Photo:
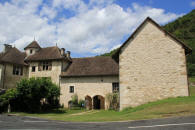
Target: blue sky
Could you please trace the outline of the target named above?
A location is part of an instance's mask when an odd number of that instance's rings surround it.
[[[127,7],[131,6],[131,3],[139,3],[141,5],[146,5],[156,8],[161,8],[165,10],[166,12],[183,13],[187,13],[191,11],[191,10],[195,8],[195,6],[191,5],[194,0],[118,0],[115,2],[125,8],[129,8]]]
[[[58,45],[59,47],[63,47],[71,52],[72,57],[85,57],[98,55],[109,51],[120,46],[146,17],[149,16],[161,25],[168,23],[189,12],[195,8],[195,0],[8,0],[10,1],[0,0],[0,44],[6,44],[4,43],[10,44],[18,48],[22,51],[25,46],[26,46],[35,38],[42,47],[53,46]],[[0,48],[2,51],[3,46],[1,45]]]

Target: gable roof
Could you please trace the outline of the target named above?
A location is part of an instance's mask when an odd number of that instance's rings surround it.
[[[39,44],[38,45],[37,41],[33,40],[35,41],[32,41],[29,45],[24,48],[25,51],[27,48],[41,48]]]
[[[57,60],[65,58],[65,56],[62,56],[60,52],[60,49],[58,47],[54,46],[53,47],[41,48],[39,51],[32,55],[28,56],[25,60],[26,61],[34,61],[49,60]]]
[[[62,72],[61,76],[63,77],[67,77],[84,76],[103,76],[114,75],[118,75],[119,73],[119,67],[117,63],[110,57],[92,57],[90,58],[73,58],[71,63],[68,68],[65,72]]]
[[[140,25],[132,34],[121,46],[116,53],[117,54],[118,52],[118,54],[120,53],[122,48],[133,38],[134,38],[134,37],[139,30],[143,27],[145,23],[149,21],[150,22],[152,23],[158,28],[173,39],[174,40],[180,44],[185,50],[185,54],[188,54],[192,52],[192,49],[189,47],[183,42],[178,39],[170,33],[162,28],[162,27],[149,17],[147,17]],[[115,54],[114,56],[116,56]]]
[[[26,58],[26,53],[24,52],[20,52],[17,48],[13,47],[14,48],[10,48],[7,52],[3,53],[0,54],[0,62],[3,63],[9,63],[23,65],[27,65],[24,61],[25,56]]]

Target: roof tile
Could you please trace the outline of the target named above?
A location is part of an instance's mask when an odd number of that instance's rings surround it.
[[[113,75],[118,75],[119,73],[119,68],[117,63],[110,57],[94,57],[90,58],[74,58],[73,57],[72,62],[67,70],[68,71],[62,72],[61,76],[64,77],[82,76],[96,76]]]

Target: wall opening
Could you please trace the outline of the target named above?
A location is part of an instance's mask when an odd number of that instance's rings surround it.
[[[93,109],[105,109],[105,98],[104,97],[100,95],[97,95],[93,97]]]
[[[85,106],[87,110],[91,110],[92,108],[92,98],[90,96],[86,96],[85,99]]]

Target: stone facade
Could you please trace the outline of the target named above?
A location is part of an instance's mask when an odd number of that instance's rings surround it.
[[[64,107],[68,107],[68,102],[71,100],[71,96],[75,94],[77,94],[79,99],[85,100],[86,96],[88,96],[92,98],[92,100],[94,96],[99,95],[103,97],[105,99],[106,94],[111,93],[112,93],[112,83],[117,82],[119,81],[118,76],[93,76],[91,77],[67,77],[62,78],[60,86],[61,86],[61,90],[60,103],[65,105],[64,106]],[[74,86],[74,93],[70,93],[69,91],[69,87],[71,86]],[[108,105],[106,101],[106,99],[105,101],[105,107],[107,110]]]
[[[9,52],[13,55],[7,55],[3,60],[2,56],[8,53],[0,53],[0,86],[6,89],[15,87],[17,82],[23,78],[38,77],[46,77],[51,78],[52,82],[60,86],[61,92],[60,103],[67,107],[72,95],[77,94],[79,99],[90,101],[88,104],[93,105],[94,102],[99,102],[99,100],[104,102],[94,104],[100,104],[101,108],[109,108],[105,98],[107,93],[112,93],[112,83],[119,83],[120,87],[120,108],[121,110],[127,107],[134,107],[145,103],[170,97],[185,96],[189,96],[188,88],[188,84],[186,66],[186,59],[185,54],[189,53],[190,49],[172,36],[161,29],[161,27],[151,20],[147,18],[133,34],[119,49],[116,56],[118,59],[113,60],[113,57],[102,58],[98,57],[88,58],[71,58],[69,50],[65,55],[65,49],[56,47],[41,48],[35,40],[25,48],[26,53],[21,52],[15,48],[7,46],[13,50]],[[23,65],[23,75],[13,75],[13,67],[16,63],[19,65]],[[51,64],[47,65],[47,70],[38,68],[40,62],[44,63],[44,68],[47,61],[51,62]],[[70,93],[70,86],[74,86],[74,93]],[[32,66],[35,66],[35,72],[32,72]],[[89,107],[93,108],[94,106]]]
[[[62,61],[51,61],[52,65],[52,69],[50,70],[43,70],[39,71],[38,68],[38,66],[39,62],[29,62],[29,78],[32,77],[44,77],[51,78],[52,82],[58,85],[59,85],[59,77],[61,73],[62,63]],[[32,66],[35,66],[35,72],[32,72]]]
[[[5,63],[4,64],[0,64],[1,78],[0,82],[1,88],[5,89],[14,88],[16,87],[16,83],[20,81],[23,78],[27,78],[28,76],[28,67],[23,66],[23,74],[21,75],[13,75],[13,66],[15,65],[11,64]]]
[[[132,107],[149,102],[166,98],[171,97],[184,96],[188,96],[188,84],[186,68],[186,63],[185,50],[181,45],[168,35],[166,34],[150,21],[146,21],[140,30],[138,30],[133,38],[123,47],[119,56],[119,70],[120,92],[120,108],[121,110],[125,108],[130,106]]]

